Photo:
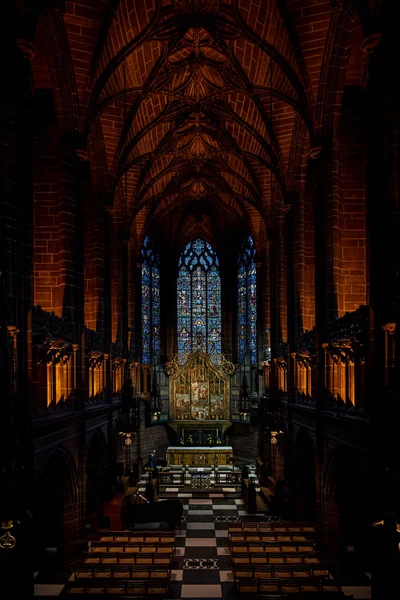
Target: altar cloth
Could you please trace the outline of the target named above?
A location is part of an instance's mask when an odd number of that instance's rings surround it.
[[[225,465],[230,464],[230,460],[233,455],[233,450],[231,446],[170,446],[167,450],[167,465],[210,466]]]

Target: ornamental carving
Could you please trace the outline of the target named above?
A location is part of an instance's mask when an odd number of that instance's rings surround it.
[[[224,420],[228,421],[230,417],[230,387],[229,374],[225,373],[222,367],[212,362],[211,356],[200,349],[188,355],[184,365],[178,365],[176,371],[171,375],[169,387],[170,409],[170,420],[179,420],[188,422]],[[230,371],[233,370],[228,365]]]
[[[354,348],[367,346],[369,344],[370,326],[370,311],[369,306],[365,305],[359,307],[356,311],[346,314],[332,323],[328,327],[328,333],[326,342],[333,346]]]
[[[74,343],[78,341],[78,333],[77,326],[66,319],[57,316],[52,312],[45,311],[39,306],[33,308],[33,323],[32,327],[33,345],[39,346],[46,343],[49,340],[64,340],[65,342]]]
[[[282,358],[287,356],[288,352],[288,344],[285,342],[281,342],[275,346],[275,356],[278,358]]]
[[[165,371],[168,376],[172,376],[178,369],[179,367],[177,354],[172,359],[165,364]]]
[[[388,323],[384,325],[383,324],[383,328],[387,334],[392,335],[390,336],[395,335],[396,331],[396,323]]]

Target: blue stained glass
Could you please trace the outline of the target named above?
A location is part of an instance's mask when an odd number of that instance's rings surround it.
[[[239,363],[243,362],[245,357],[246,352],[250,352],[251,361],[254,365],[257,361],[257,316],[256,293],[256,279],[255,248],[252,238],[248,237],[243,244],[239,255],[238,266],[238,359]]]
[[[160,353],[160,283],[159,260],[152,243],[150,239],[146,237],[143,244],[142,253],[142,364],[151,364],[153,360],[158,358]]]
[[[177,286],[178,340],[178,354],[181,360],[189,353],[199,347],[211,354],[214,361],[220,361],[221,345],[221,287],[217,256],[215,252],[209,244],[200,239],[196,239],[187,245],[179,260],[179,272]]]

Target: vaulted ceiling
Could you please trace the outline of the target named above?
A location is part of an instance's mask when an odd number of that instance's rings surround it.
[[[205,0],[67,0],[64,18],[70,47],[80,109],[81,126],[90,139],[101,140],[115,208],[139,238],[152,223],[175,229],[169,233],[179,237],[203,232],[211,239],[227,222],[246,223],[255,237],[268,226],[274,210],[274,196],[289,202],[297,170],[304,166],[316,124],[316,109],[321,93],[322,69],[332,15],[332,2],[327,0]]]

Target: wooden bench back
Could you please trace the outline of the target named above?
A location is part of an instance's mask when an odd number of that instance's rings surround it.
[[[320,578],[328,578],[331,573],[331,563],[324,562],[317,565],[311,565],[303,564],[293,565],[289,564],[285,565],[233,565],[233,572],[235,580],[248,578],[252,579],[265,578],[290,579],[295,578],[309,578],[313,577]]]
[[[154,532],[148,531],[149,532],[142,531],[144,532],[129,532],[107,533],[102,534],[100,537],[92,541],[104,542],[108,543],[113,542],[136,543],[164,543],[175,544],[175,532]]]
[[[84,564],[87,565],[170,565],[173,559],[173,553],[140,553],[142,552],[134,553],[98,553],[86,552],[84,555]]]
[[[98,553],[116,552],[119,553],[135,553],[139,552],[144,553],[169,553],[173,552],[176,544],[155,542],[114,542],[92,541],[89,548],[89,552],[97,554]]]
[[[317,533],[317,527],[315,523],[309,522],[305,523],[291,522],[268,522],[270,523],[262,522],[228,522],[228,532],[246,531],[252,531],[256,530],[265,531],[279,531],[283,532],[285,531],[300,532]]]
[[[151,578],[162,579],[170,579],[170,565],[163,566],[149,565],[105,565],[101,564],[95,565],[85,565],[74,568],[75,581],[86,579],[147,579]]]
[[[166,598],[168,594],[168,580],[143,579],[135,581],[106,581],[99,583],[95,581],[88,581],[68,582],[61,595],[72,595],[85,596],[90,595],[91,598],[98,596],[100,597],[105,595],[110,596],[159,596]]]
[[[233,565],[262,564],[268,565],[269,564],[273,565],[298,564],[321,564],[321,557],[320,553],[299,553],[295,554],[273,553],[267,553],[263,552],[259,553],[252,553],[246,552],[244,553],[236,553],[232,555],[232,559]]]
[[[343,595],[340,584],[332,580],[325,579],[311,578],[304,581],[291,579],[278,579],[267,578],[263,579],[241,579],[236,581],[236,585],[239,597],[257,595],[280,594],[292,593],[329,592],[336,592]]]
[[[264,541],[252,542],[240,541],[235,543],[231,542],[230,543],[231,554],[238,553],[249,552],[258,553],[262,552],[271,553],[277,553],[281,552],[286,554],[291,553],[313,553],[315,550],[315,541],[301,542],[294,542],[287,541],[283,542],[273,541]]]
[[[298,532],[262,531],[260,530],[250,531],[245,530],[237,533],[229,532],[229,539],[231,544],[240,541],[245,541],[249,542],[254,541],[279,541],[277,542],[288,541],[302,542],[313,541],[315,538],[315,534],[307,532]]]

